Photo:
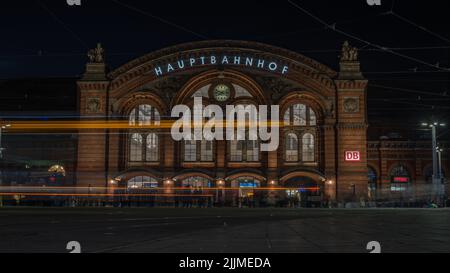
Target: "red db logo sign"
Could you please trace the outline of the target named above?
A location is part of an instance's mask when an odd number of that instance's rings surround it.
[[[361,160],[360,153],[359,151],[345,151],[345,161],[359,161]]]

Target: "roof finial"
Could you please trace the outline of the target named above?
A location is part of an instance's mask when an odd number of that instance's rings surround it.
[[[348,41],[346,41],[343,43],[341,55],[340,57],[340,61],[357,61],[358,57],[358,50],[356,47],[352,47],[350,46]]]
[[[97,43],[97,47],[88,51],[89,62],[92,63],[104,63],[104,50],[101,45],[101,43]]]

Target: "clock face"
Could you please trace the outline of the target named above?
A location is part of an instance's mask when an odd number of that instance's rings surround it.
[[[230,97],[230,87],[224,84],[219,84],[214,88],[213,92],[214,98],[218,101],[222,102],[227,101]]]

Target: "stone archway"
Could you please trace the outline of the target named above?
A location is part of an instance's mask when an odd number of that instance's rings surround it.
[[[286,201],[288,207],[318,207],[322,206],[322,202],[331,199],[334,193],[330,191],[332,185],[328,184],[325,176],[317,172],[301,170],[297,170],[284,175],[280,179],[280,184],[282,185],[284,192],[280,192],[281,199]]]

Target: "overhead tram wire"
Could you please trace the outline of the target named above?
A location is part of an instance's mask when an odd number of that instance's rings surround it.
[[[450,73],[450,71],[441,71],[431,70],[433,71],[427,70],[415,70],[417,71],[409,70],[400,71],[402,70],[398,71],[366,71],[362,73],[365,74],[411,74],[430,73]]]
[[[397,18],[424,31],[431,35],[432,35],[446,42],[450,43],[450,39],[447,38],[437,33],[433,32],[422,26],[402,16],[395,12],[394,11],[395,4],[396,0],[393,0],[392,3],[390,11],[385,14],[390,15],[392,15]]]
[[[377,48],[381,50],[403,58],[412,61],[440,70],[446,71],[450,71],[450,68],[444,68],[439,66],[435,64],[432,64],[416,58],[399,53],[389,49],[388,47],[384,47],[380,45],[373,43],[341,30],[337,29],[334,24],[331,25],[302,7],[290,0],[287,1],[293,6],[309,16],[320,23],[332,30],[343,35],[352,39],[360,42],[368,46],[372,46]]]
[[[65,57],[80,56],[84,56],[87,54],[80,52],[59,52],[61,53],[33,54],[26,54],[4,55],[0,55],[0,58],[23,57]],[[387,49],[394,50],[429,50],[450,49],[450,46],[426,46],[424,47],[387,47]],[[296,52],[301,53],[338,53],[342,50],[334,49],[295,49]],[[143,54],[148,52],[119,52],[115,53],[107,52],[106,55],[113,56],[129,56]],[[405,71],[405,73],[418,73],[420,72],[425,73],[434,72],[441,73],[450,72],[450,71]],[[374,48],[362,48],[358,51],[382,51],[382,50]],[[388,72],[381,71],[379,72],[363,72],[365,73],[392,73]],[[403,71],[394,71],[393,73],[403,73]],[[26,49],[30,51],[36,52],[36,50]]]
[[[36,0],[37,3],[48,13],[49,13],[52,18],[56,21],[67,31],[80,43],[82,44],[85,49],[89,49],[89,48],[88,44],[84,41],[73,31],[60,19],[41,1],[40,0]]]
[[[430,109],[430,110],[439,109],[450,109],[450,107],[446,106],[433,105],[420,103],[415,103],[411,102],[401,101],[390,99],[382,99],[383,102],[387,102],[391,103],[409,105],[418,106]]]
[[[143,15],[150,17],[159,21],[166,24],[179,29],[186,32],[196,36],[199,38],[203,39],[207,39],[209,38],[204,35],[200,34],[185,27],[169,21],[168,20],[152,14],[148,12],[127,4],[121,2],[117,0],[110,0],[113,2],[128,9],[132,10]]]
[[[392,11],[388,13],[391,14],[395,17],[409,24],[418,28],[427,33],[444,41],[448,43],[450,43],[450,39],[447,38],[441,35],[431,31],[424,27],[419,25],[404,17],[391,10]]]
[[[268,35],[264,35],[254,36],[255,39],[265,39],[281,37],[293,35],[307,32],[322,31],[326,30],[329,28],[327,27],[316,27],[314,28],[308,28],[291,31],[280,33],[276,33]],[[348,20],[335,23],[333,24],[338,25],[342,25],[369,20],[380,16],[388,15],[388,14],[384,12],[382,13],[381,13],[369,16],[362,16],[358,18],[352,20]]]
[[[368,85],[373,87],[385,89],[398,91],[402,92],[420,94],[425,95],[436,96],[445,97],[449,97],[449,95],[443,92],[439,93],[432,92],[428,91],[424,91],[411,89],[396,87],[382,85],[369,83]]]

